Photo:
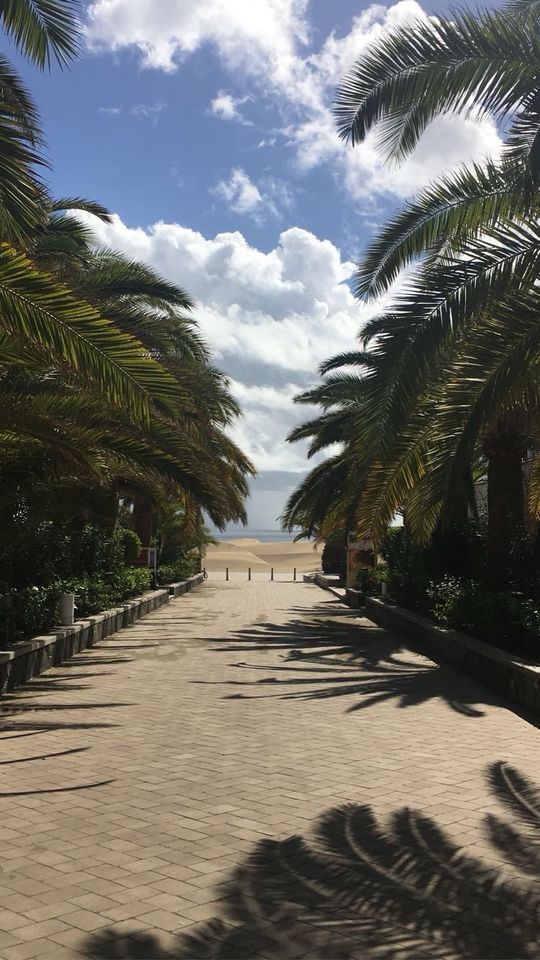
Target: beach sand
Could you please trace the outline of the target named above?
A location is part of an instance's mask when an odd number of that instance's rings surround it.
[[[249,566],[253,573],[269,573],[272,566],[276,573],[291,573],[296,566],[298,575],[320,569],[322,545],[314,548],[313,541],[301,541],[296,543],[288,541],[276,542],[263,542],[254,538],[245,538],[221,541],[215,546],[210,545],[203,563],[209,573],[223,572],[227,566],[231,573],[246,573]]]

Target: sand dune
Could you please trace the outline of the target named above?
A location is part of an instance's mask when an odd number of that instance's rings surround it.
[[[322,546],[314,549],[313,542],[262,542],[254,538],[237,538],[233,540],[220,541],[216,546],[209,546],[204,564],[209,573],[224,571],[227,566],[230,572],[246,572],[249,566],[253,572],[263,573],[273,567],[276,572],[285,573],[296,567],[298,574],[312,571],[320,568]]]

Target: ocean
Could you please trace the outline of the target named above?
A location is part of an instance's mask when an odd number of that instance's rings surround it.
[[[243,529],[233,533],[218,534],[216,539],[223,540],[228,540],[246,538],[258,539],[262,542],[289,542],[293,541],[296,535],[295,533],[290,534],[279,530],[259,530]]]

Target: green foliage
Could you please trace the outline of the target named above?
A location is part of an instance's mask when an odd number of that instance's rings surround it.
[[[137,534],[132,530],[128,528],[117,528],[117,535],[121,542],[122,556],[123,562],[129,565],[135,562],[140,553],[142,544]]]
[[[310,473],[290,498],[284,520],[308,530],[317,524],[346,522],[378,545],[396,512],[405,509],[409,530],[418,542],[428,545],[435,531],[467,513],[474,502],[472,479],[495,460],[493,436],[536,452],[528,475],[530,511],[540,517],[539,291],[540,235],[538,228],[540,170],[540,117],[536,62],[539,50],[538,7],[520,1],[499,10],[451,11],[447,16],[398,24],[375,39],[345,77],[337,94],[336,117],[341,136],[354,146],[371,136],[383,162],[401,162],[413,151],[427,126],[437,117],[449,113],[492,117],[506,141],[497,160],[459,168],[426,187],[385,225],[363,256],[355,282],[358,297],[389,295],[362,329],[358,351],[340,355],[322,366],[323,383],[297,399],[320,405],[320,415],[292,431],[291,440],[310,439],[309,455],[341,444],[338,463],[329,459]],[[515,496],[498,505],[493,471],[488,471],[491,535],[488,539],[490,581],[501,586],[507,578],[511,533],[523,523],[523,508]],[[470,577],[474,571],[457,569],[453,575]],[[327,375],[345,365],[353,370]],[[401,275],[397,289],[388,288]]]
[[[32,637],[47,632],[55,625],[55,611],[59,593],[58,584],[46,587],[27,587],[17,590],[13,589],[0,591],[0,644],[4,647],[14,642]]]
[[[126,567],[117,570],[109,575],[95,575],[78,578],[70,578],[57,582],[54,586],[57,593],[75,593],[76,615],[80,618],[113,607],[128,598],[136,595],[149,589],[151,585],[151,571],[146,568]]]
[[[540,651],[540,618],[537,603],[511,594],[495,592],[479,581],[463,580],[449,576],[437,581],[432,581],[426,590],[429,601],[428,611],[439,624],[464,631],[486,641],[526,655],[538,655]]]
[[[485,552],[485,534],[479,524],[469,523],[434,537],[430,546],[423,548],[414,543],[404,528],[392,528],[383,544],[382,551],[388,565],[388,587],[390,597],[408,608],[429,616],[442,626],[464,632],[535,661],[540,657],[540,595],[536,595],[537,599],[514,592],[500,592],[490,589],[479,577],[483,566],[477,561]]]
[[[170,564],[160,565],[157,571],[157,577],[159,585],[182,581],[187,579],[195,574],[197,570],[197,561],[195,557],[188,555]]]
[[[32,586],[19,589],[4,589],[0,594],[0,642],[6,645],[51,631],[57,622],[57,606],[60,595],[64,593],[75,593],[76,620],[119,605],[128,598],[139,595],[151,587],[151,571],[143,568],[124,567],[109,575],[97,574],[55,580],[46,586]]]
[[[425,551],[414,542],[404,527],[390,528],[379,552],[387,563],[388,571],[388,589],[391,596],[399,602],[414,610],[422,610],[425,606],[428,578]]]

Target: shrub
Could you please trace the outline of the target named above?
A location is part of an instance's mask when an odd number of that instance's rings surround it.
[[[0,635],[2,644],[7,645],[37,635],[47,632],[53,627],[56,619],[56,609],[59,593],[57,585],[46,587],[25,587],[19,590],[11,589],[0,594]]]
[[[436,536],[427,548],[413,544],[404,528],[391,528],[380,550],[388,565],[388,588],[391,596],[406,607],[429,615],[442,625],[460,630],[509,650],[537,659],[540,652],[540,604],[537,565],[530,559],[539,556],[539,540],[524,538],[515,547],[522,560],[522,570],[529,570],[528,580],[521,574],[520,585],[526,587],[526,593],[511,593],[515,583],[509,583],[509,591],[504,593],[491,590],[483,581],[485,545],[484,531],[481,525],[471,521]]]
[[[381,547],[380,552],[388,567],[388,590],[391,597],[411,609],[421,611],[425,611],[427,607],[427,597],[426,592],[429,581],[429,575],[426,568],[426,551],[413,542],[404,527],[396,527],[390,529]]]
[[[145,591],[151,587],[151,571],[146,568],[125,567],[107,576],[95,575],[90,577],[70,578],[57,583],[57,593],[74,593],[77,617],[84,617],[114,606],[129,598]]]
[[[88,616],[118,605],[130,597],[140,594],[151,586],[151,571],[147,569],[126,567],[108,576],[96,575],[58,580],[45,587],[36,586],[5,590],[0,595],[0,638],[2,643],[8,645],[50,631],[58,621],[57,608],[59,598],[62,593],[74,593],[77,618]]]
[[[479,581],[467,581],[451,577],[446,577],[430,584],[427,591],[430,602],[429,611],[436,621],[445,626],[462,630],[481,639],[515,651],[520,651],[529,656],[537,656],[540,636],[540,604],[531,599],[505,593],[494,592]]]
[[[431,580],[425,592],[430,601],[430,612],[437,622],[445,626],[457,626],[460,619],[459,612],[466,595],[467,585],[461,580],[455,577],[448,576],[437,582]]]
[[[196,572],[197,561],[194,556],[187,556],[170,564],[160,566],[157,571],[157,579],[159,584],[164,584],[186,580]]]

